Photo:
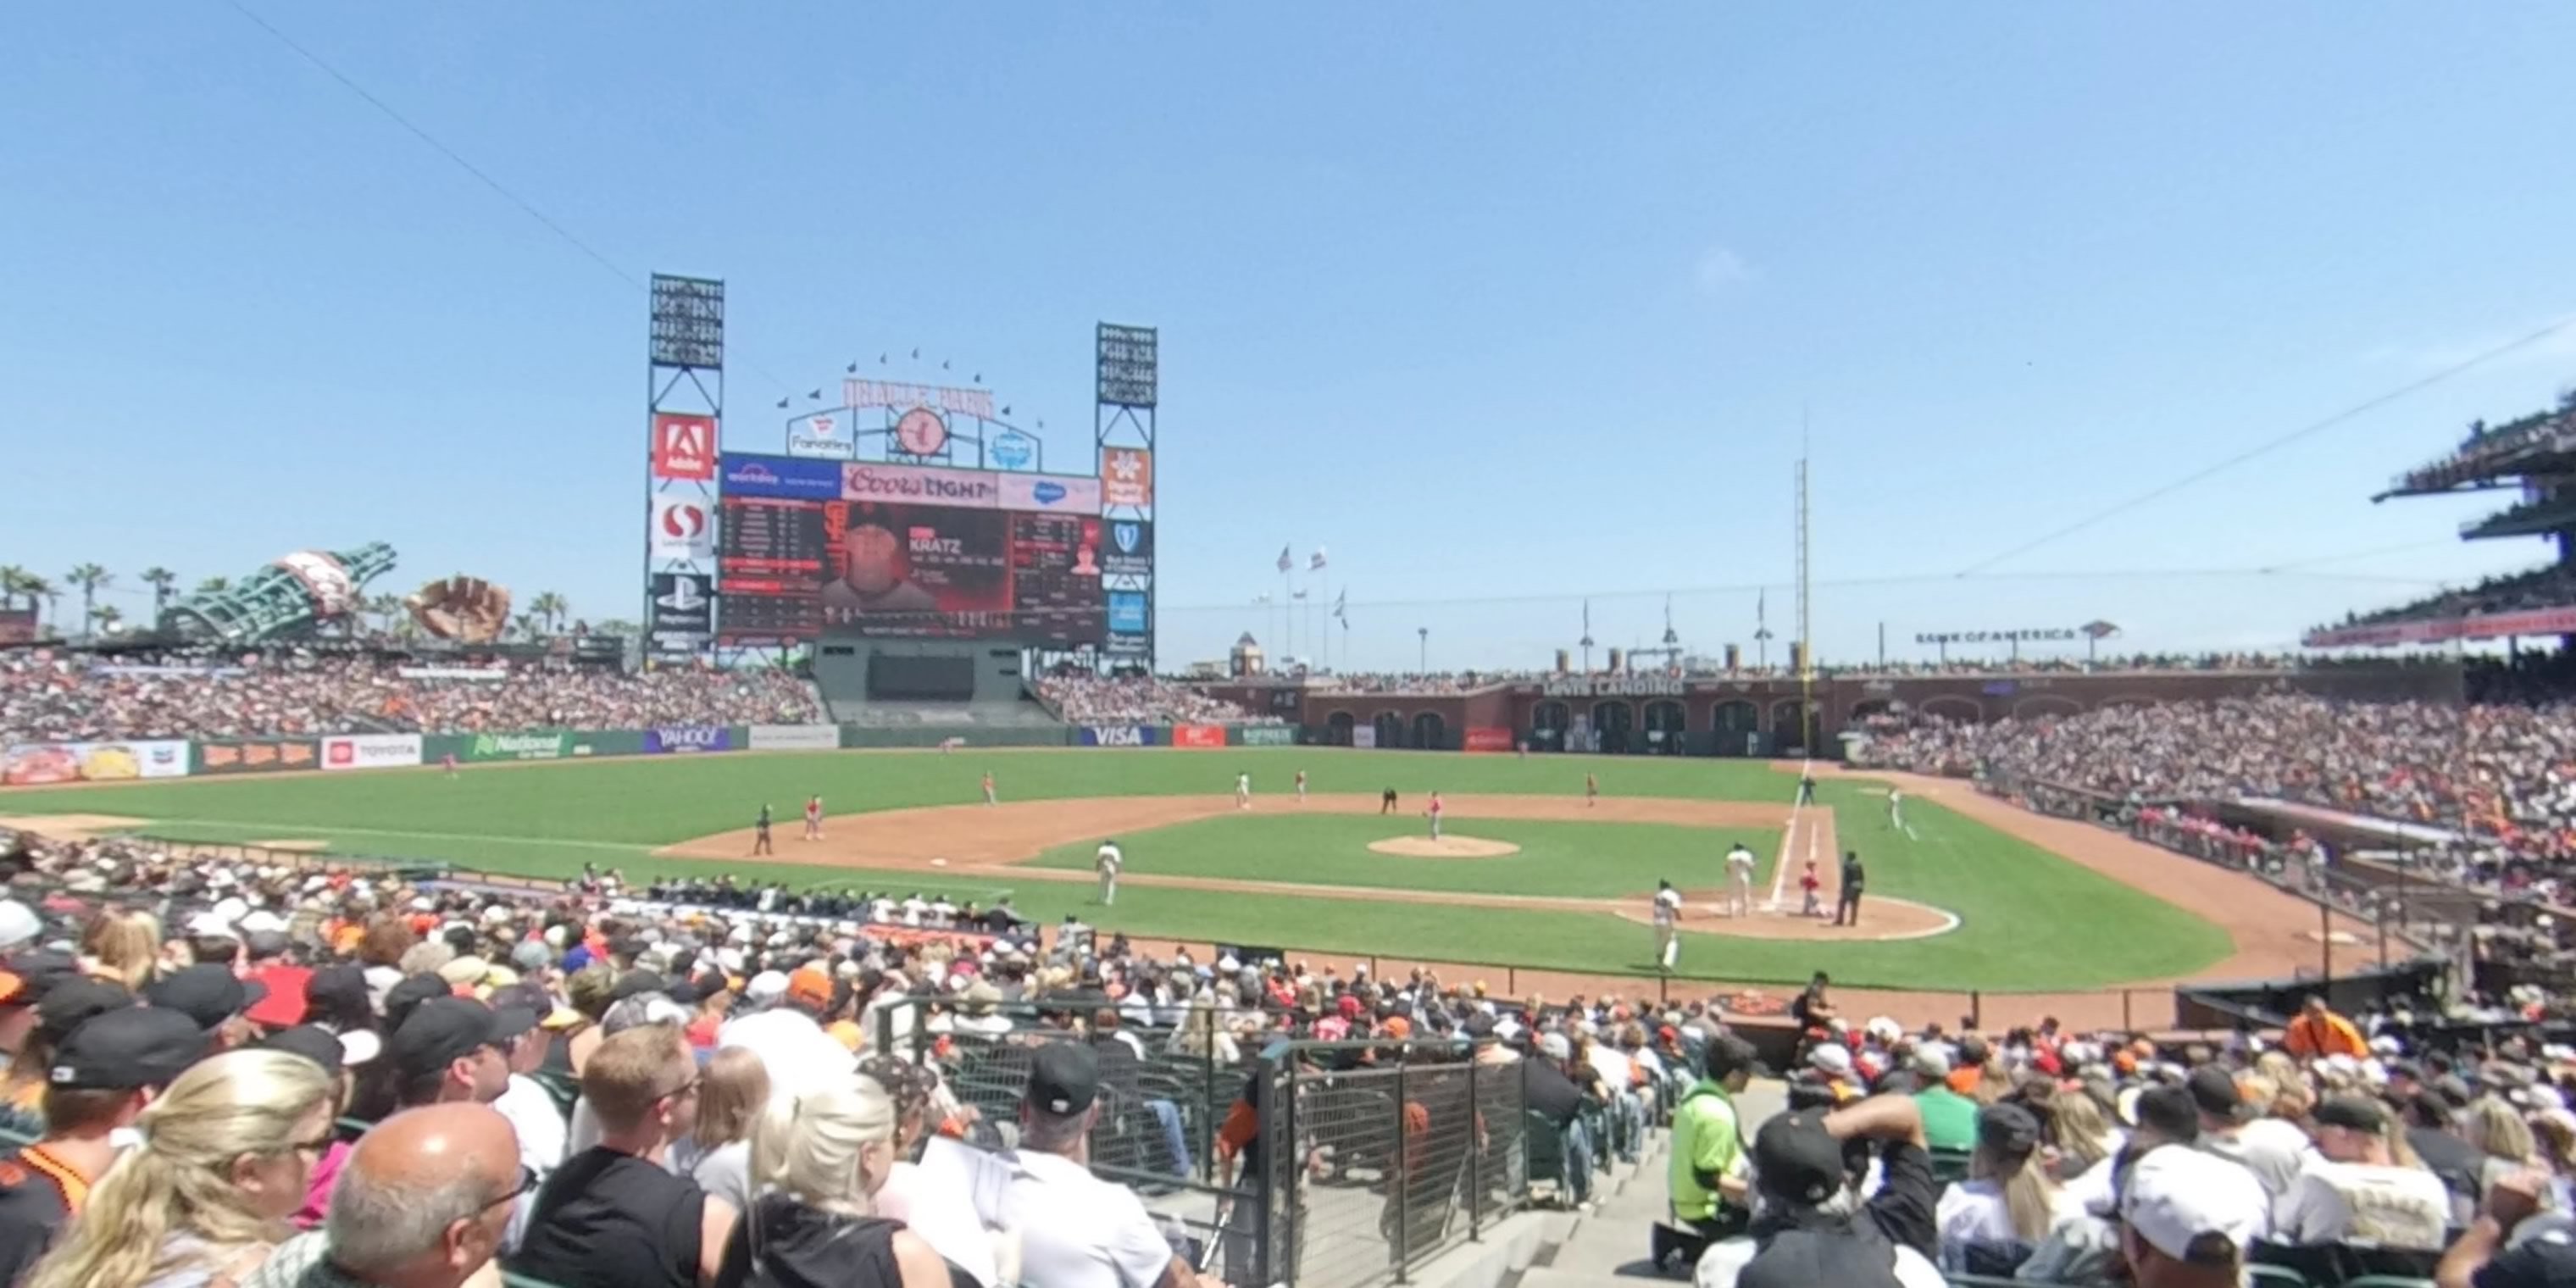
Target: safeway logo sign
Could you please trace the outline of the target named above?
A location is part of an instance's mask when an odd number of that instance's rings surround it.
[[[660,413],[653,417],[652,456],[652,474],[658,479],[706,481],[714,478],[718,462],[716,422],[712,416]]]
[[[704,503],[684,497],[656,498],[651,524],[651,548],[654,559],[707,561],[713,554],[712,520]]]

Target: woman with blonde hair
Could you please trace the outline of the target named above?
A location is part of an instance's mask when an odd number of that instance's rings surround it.
[[[2474,1100],[2462,1114],[2461,1135],[2469,1144],[2487,1156],[2477,1183],[2482,1195],[2500,1178],[2528,1169],[2552,1170],[2543,1157],[2531,1126],[2506,1100],[2490,1095]]]
[[[703,1069],[693,1137],[699,1155],[689,1174],[707,1194],[726,1200],[738,1212],[748,1209],[753,1192],[749,1170],[749,1150],[753,1129],[770,1096],[770,1081],[764,1061],[746,1047],[723,1047],[714,1052]]]
[[[31,1269],[24,1288],[229,1288],[249,1276],[294,1229],[289,1220],[305,1200],[311,1169],[333,1141],[335,1088],[329,1075],[309,1059],[275,1050],[237,1050],[199,1062],[178,1076],[136,1122],[144,1142],[124,1152],[98,1183],[62,1243]]]
[[[160,923],[151,913],[139,910],[102,909],[85,928],[81,943],[83,972],[118,983],[138,993],[160,973],[162,938]]]
[[[896,1220],[875,1216],[871,1197],[892,1172],[897,1109],[885,1089],[873,1080],[852,1073],[790,1101],[783,1098],[765,1107],[749,1149],[752,1183],[766,1190],[734,1225],[713,1288],[948,1288],[951,1280],[947,1262],[918,1235]]]
[[[2110,1125],[2098,1101],[2083,1091],[2056,1094],[2045,1102],[2051,1137],[2057,1149],[2055,1179],[2069,1181],[2115,1153],[2125,1144],[2126,1135]]]
[[[1970,1179],[1947,1186],[1935,1207],[1941,1266],[1947,1272],[2008,1277],[2046,1238],[2059,1220],[2082,1214],[2081,1205],[2069,1199],[2035,1158],[2042,1132],[2038,1117],[2022,1106],[2008,1102],[1988,1105],[1978,1113],[1978,1141],[1970,1161]]]

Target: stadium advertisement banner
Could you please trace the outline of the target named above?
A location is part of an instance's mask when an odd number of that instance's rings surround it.
[[[1488,727],[1470,727],[1464,730],[1463,750],[1472,753],[1492,753],[1513,751],[1515,744],[1513,731],[1508,728]]]
[[[34,743],[11,745],[0,763],[0,784],[20,786],[182,777],[190,772],[190,746],[185,740],[149,740]]]
[[[587,747],[578,752],[572,747],[573,736],[569,731],[474,734],[464,741],[459,757],[472,761],[504,761],[549,760],[587,752]]]
[[[423,737],[418,734],[373,734],[325,737],[322,741],[321,768],[327,771],[413,766],[423,763]]]
[[[2511,636],[2576,634],[2576,608],[2560,607],[2485,614],[2467,617],[2331,628],[2309,633],[2301,643],[2311,648],[2370,647],[2502,638]]]
[[[1352,730],[1352,747],[1357,748],[1375,748],[1377,744],[1375,725],[1357,725]]]
[[[842,744],[840,727],[827,725],[752,725],[748,727],[747,742],[749,750],[839,750]]]
[[[1248,746],[1290,746],[1296,744],[1296,731],[1293,727],[1284,725],[1268,725],[1264,726],[1239,726],[1235,731],[1241,745]]]
[[[847,461],[855,456],[854,417],[835,411],[816,413],[790,421],[787,433],[787,453],[792,457]]]
[[[1221,749],[1227,745],[1225,727],[1220,725],[1174,725],[1171,730],[1171,744],[1176,747],[1195,749]]]
[[[717,466],[717,425],[712,415],[657,413],[652,417],[652,476],[659,480],[705,481],[714,477]]]
[[[407,679],[486,681],[505,681],[511,673],[505,667],[415,666],[397,668],[398,677]]]
[[[1001,509],[1003,475],[989,472],[925,466],[901,466],[871,463],[853,463],[842,466],[841,499],[856,501],[900,502],[956,508]]]
[[[1139,448],[1108,448],[1102,453],[1102,481],[1105,505],[1125,507],[1145,507],[1152,505],[1153,489],[1152,451]]]
[[[1095,516],[1102,510],[1102,487],[1097,478],[1032,474],[1000,475],[1000,508],[1013,511],[1047,512]]]
[[[1081,743],[1085,746],[1110,747],[1145,747],[1155,745],[1154,728],[1147,726],[1086,726],[1081,731]]]
[[[1102,553],[1102,571],[1111,576],[1146,576],[1152,574],[1153,542],[1152,523],[1143,520],[1113,519],[1105,522],[1106,549]]]
[[[199,742],[195,744],[196,773],[214,775],[311,770],[319,766],[318,740],[293,738],[267,738]]]
[[[665,754],[723,751],[732,750],[731,729],[725,726],[664,726],[644,731],[642,751],[646,754]]]
[[[657,560],[704,562],[713,559],[716,539],[714,516],[709,503],[684,495],[664,495],[653,498],[650,540],[651,557]]]
[[[841,462],[735,453],[724,454],[718,482],[722,496],[761,497],[795,500],[838,500],[842,494],[843,468]]]

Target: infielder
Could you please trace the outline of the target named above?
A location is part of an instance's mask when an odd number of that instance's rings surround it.
[[[1249,810],[1252,790],[1248,773],[1239,773],[1235,789],[1235,797],[1236,805],[1239,810]]]
[[[1308,791],[1308,776],[1305,770],[1301,769],[1296,772],[1295,779],[1295,792],[1297,801],[1301,805],[1306,803]]]
[[[1668,881],[1659,881],[1659,888],[1653,898],[1651,913],[1657,941],[1657,961],[1661,970],[1669,972],[1676,966],[1678,948],[1677,921],[1682,902],[1681,896]]]
[[[1757,861],[1752,851],[1739,840],[1728,851],[1724,860],[1728,883],[1725,914],[1731,917],[1748,917],[1752,914],[1754,877]]]
[[[1113,906],[1118,876],[1123,864],[1123,854],[1114,839],[1104,841],[1097,850],[1096,865],[1099,882],[1099,902],[1104,906]]]
[[[804,805],[804,831],[802,839],[806,841],[822,840],[823,834],[821,829],[823,809],[822,801],[819,795],[812,795]]]
[[[995,779],[993,773],[987,769],[982,775],[981,784],[984,801],[988,806],[997,804],[997,797]]]
[[[1902,791],[1892,785],[1887,791],[1888,820],[1890,828],[1894,830],[1902,830],[1904,826],[1901,813]]]
[[[1436,841],[1441,838],[1441,829],[1444,807],[1439,793],[1435,790],[1430,794],[1427,812],[1430,839]]]

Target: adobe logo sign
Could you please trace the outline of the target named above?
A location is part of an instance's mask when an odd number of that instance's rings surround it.
[[[703,482],[714,479],[717,466],[717,427],[713,416],[657,413],[652,422],[652,474],[657,479],[697,481]]]

